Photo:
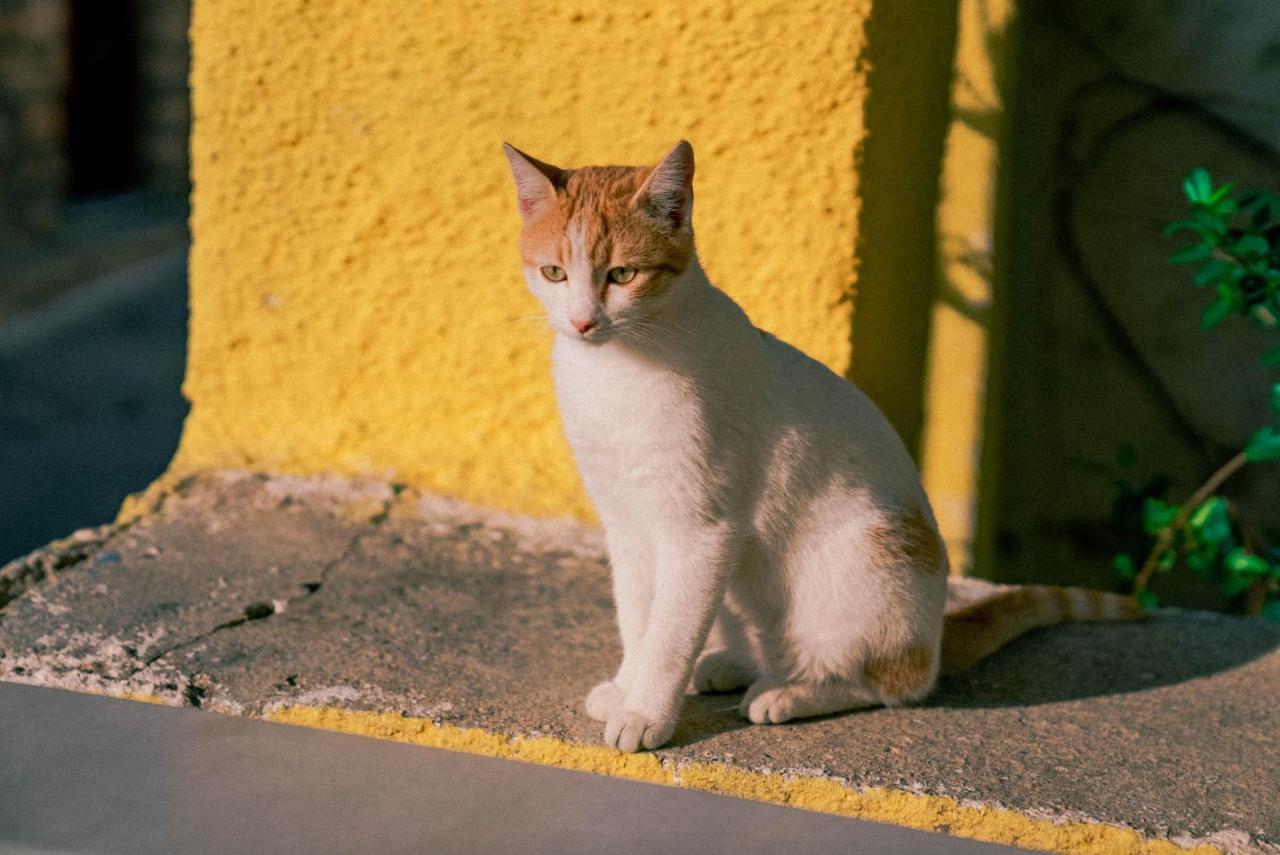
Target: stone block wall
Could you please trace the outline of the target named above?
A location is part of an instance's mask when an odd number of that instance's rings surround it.
[[[65,164],[62,153],[63,114],[62,103],[66,79],[65,4],[43,0],[8,0],[0,6],[0,244],[29,240],[51,231],[58,226]]]
[[[1184,499],[1268,417],[1266,388],[1278,378],[1257,364],[1270,336],[1235,318],[1211,331],[1198,322],[1208,296],[1192,286],[1189,271],[1169,265],[1168,256],[1181,242],[1162,238],[1160,229],[1186,209],[1179,182],[1196,165],[1243,187],[1280,189],[1280,6],[1270,0],[1022,0],[1019,15],[1008,135],[1004,147],[1003,264],[998,266],[994,407],[985,438],[984,529],[988,537],[978,570],[999,579],[1070,581],[1097,586],[1115,585],[1109,559],[1123,544],[1105,533],[1115,491],[1107,474],[1123,441],[1133,443],[1138,457],[1124,477],[1141,484],[1160,472],[1170,477],[1169,498]],[[1259,466],[1228,482],[1227,492],[1259,526],[1280,528],[1280,471]],[[1166,591],[1204,604],[1208,591]]]

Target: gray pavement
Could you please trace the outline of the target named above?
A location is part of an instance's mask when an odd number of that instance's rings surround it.
[[[130,525],[89,532],[0,570],[0,679],[110,692],[136,692],[220,712],[260,717],[293,704],[372,710],[508,735],[550,736],[571,744],[597,745],[601,728],[581,711],[581,698],[616,665],[617,644],[599,532],[585,526],[506,515],[379,484],[221,473],[191,478],[155,498],[155,509]],[[698,761],[745,772],[823,779],[854,787],[883,787],[1008,808],[1033,817],[1106,823],[1185,843],[1209,839],[1229,851],[1274,851],[1280,840],[1280,764],[1276,764],[1280,698],[1280,626],[1246,618],[1168,611],[1144,623],[1058,627],[1028,636],[966,673],[946,679],[925,704],[770,727],[750,726],[735,714],[736,695],[691,698],[671,746],[655,753],[670,768]],[[956,581],[957,596],[982,584]]]
[[[169,240],[170,250],[113,272],[10,317],[0,316],[0,564],[79,527],[111,521],[124,495],[142,489],[163,471],[175,449],[187,407],[179,391],[185,364],[187,303],[186,284],[186,246]]]
[[[883,825],[648,784],[428,748],[400,746],[364,738],[0,682],[0,852],[185,853],[536,853],[821,853],[952,853],[956,855],[1024,851]]]

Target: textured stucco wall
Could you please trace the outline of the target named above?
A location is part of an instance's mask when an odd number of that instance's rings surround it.
[[[758,321],[844,374],[849,368],[861,181],[854,165],[864,139],[916,159],[921,174],[897,177],[934,184],[937,164],[917,155],[939,147],[910,117],[931,113],[924,125],[941,133],[952,24],[922,27],[919,21],[953,14],[952,4],[921,0],[798,3],[656,2],[618,5],[546,2],[480,2],[461,7],[384,0],[262,3],[249,0],[196,0],[193,24],[194,185],[190,358],[185,391],[194,405],[173,471],[219,466],[383,474],[467,499],[537,513],[589,514],[556,420],[548,370],[548,339],[519,275],[515,245],[518,222],[500,142],[503,138],[556,165],[651,162],[682,136],[692,140],[698,155],[696,226],[705,267]],[[897,203],[907,221],[932,220],[932,197],[927,192]],[[882,127],[868,127],[868,75],[880,68]],[[902,84],[904,78],[941,80],[942,96]],[[918,62],[942,73],[917,75]]]
[[[978,489],[980,457],[991,457],[995,449],[983,446],[983,420],[988,401],[987,367],[990,357],[998,168],[1004,123],[1008,55],[1016,0],[961,0],[954,74],[951,97],[952,107],[942,171],[938,218],[941,289],[931,310],[932,327],[925,401],[927,416],[921,443],[921,463],[925,482],[945,539],[953,572],[961,574],[973,569],[974,545],[978,536]]]

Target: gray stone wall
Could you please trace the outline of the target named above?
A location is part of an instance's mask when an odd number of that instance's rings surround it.
[[[49,237],[62,225],[68,171],[65,148],[66,114],[68,4],[59,0],[5,0],[0,5],[0,247],[22,247]],[[141,184],[138,189],[185,196],[189,189],[188,168],[189,105],[188,90],[190,0],[138,0],[140,81],[139,161],[141,165]]]
[[[8,0],[0,5],[0,244],[36,238],[57,228],[65,169],[61,148],[64,118],[62,100],[66,79],[65,4],[47,0]]]
[[[1139,482],[1161,472],[1171,477],[1170,498],[1184,499],[1267,418],[1266,373],[1256,360],[1270,338],[1235,317],[1211,332],[1199,328],[1206,296],[1191,285],[1189,273],[1166,261],[1177,242],[1161,238],[1161,227],[1185,209],[1179,181],[1195,165],[1244,187],[1280,188],[1280,4],[1272,0],[1022,0],[1019,17],[1004,164],[1001,252],[996,297],[1000,358],[994,367],[995,405],[986,439],[989,545],[979,570],[995,578],[1058,581],[1114,587],[1109,561],[1119,544],[1104,533],[1116,490],[1099,468],[1112,462],[1122,441],[1133,442],[1139,455],[1128,476]],[[1231,481],[1226,491],[1252,519],[1280,529],[1280,471],[1260,467]],[[1200,603],[1207,592],[1190,588],[1166,593]]]
[[[188,74],[190,59],[188,32],[190,17],[190,0],[140,0],[139,9],[141,24],[141,163],[144,183],[148,189],[185,194],[189,191],[189,165],[188,144],[190,125]]]

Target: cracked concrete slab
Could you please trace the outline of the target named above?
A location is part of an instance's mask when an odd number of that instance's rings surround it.
[[[619,654],[601,537],[588,526],[502,514],[381,484],[218,473],[172,485],[150,511],[128,524],[88,534],[0,570],[0,579],[24,578],[0,609],[0,679],[161,699],[221,712],[266,717],[308,707],[352,712],[321,719],[331,724],[388,716],[366,731],[393,735],[396,720],[573,746],[594,746],[601,730],[580,708],[587,689],[610,672]],[[1247,619],[1169,611],[1141,624],[1062,626],[1025,637],[965,674],[946,679],[929,701],[916,707],[865,712],[775,727],[751,726],[736,715],[736,694],[691,698],[672,744],[648,760],[681,784],[680,769],[715,769],[720,789],[748,795],[785,781],[828,782],[851,791],[913,794],[924,807],[901,822],[1007,842],[1077,851],[1114,851],[1121,838],[1051,830],[1100,823],[1136,831],[1125,846],[1212,844],[1219,852],[1280,851],[1280,764],[1276,764],[1280,698],[1280,626]],[[990,818],[1009,811],[1045,826],[1037,831],[987,831],[965,811]],[[982,583],[956,581],[956,599],[984,595]]]

